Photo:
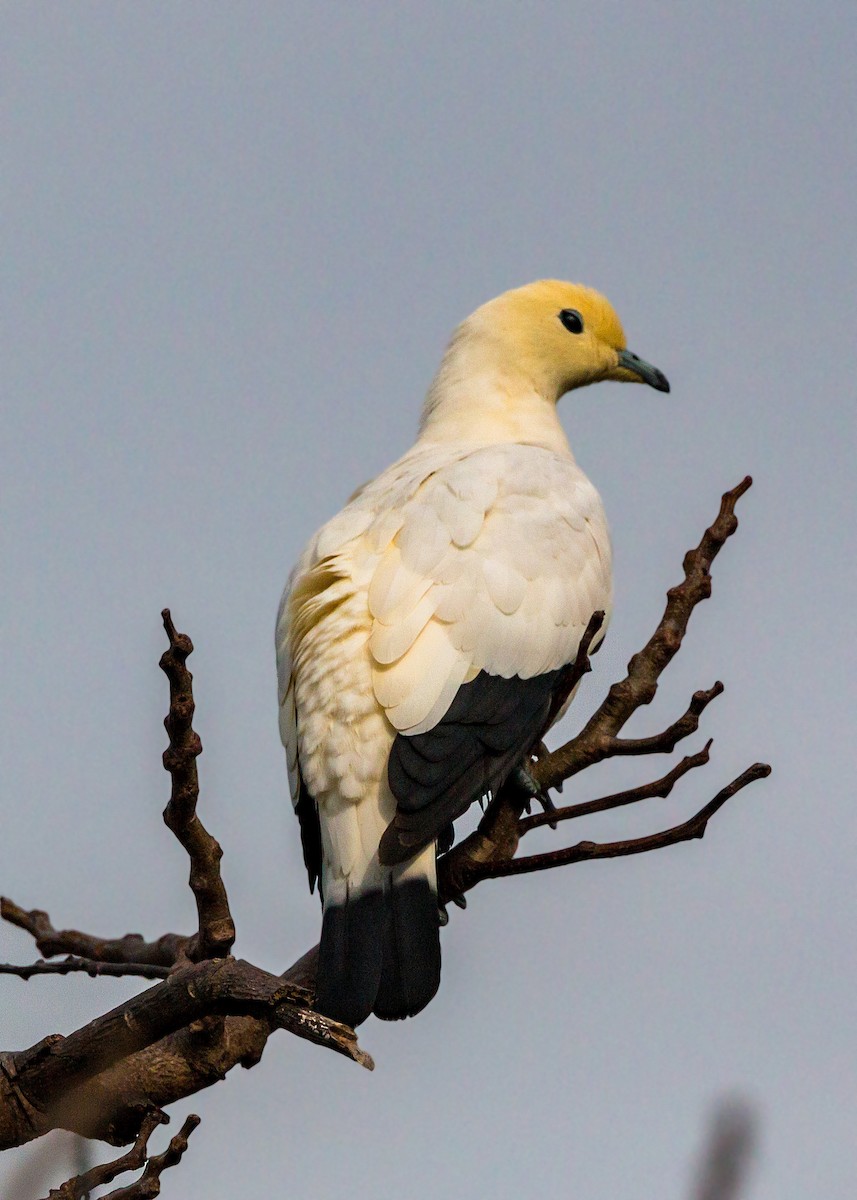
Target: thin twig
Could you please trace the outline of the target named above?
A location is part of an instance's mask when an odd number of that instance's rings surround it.
[[[166,1121],[166,1116],[161,1111],[154,1111],[145,1115],[133,1147],[123,1155],[107,1163],[97,1165],[89,1170],[68,1180],[58,1188],[51,1190],[46,1200],[85,1200],[92,1191],[113,1181],[118,1175],[141,1168],[147,1160],[147,1144],[154,1130]]]
[[[160,1177],[163,1171],[179,1164],[188,1146],[188,1140],[191,1134],[200,1124],[200,1118],[192,1113],[185,1121],[179,1132],[171,1139],[167,1148],[163,1153],[149,1158],[142,1176],[135,1183],[108,1193],[104,1200],[150,1200],[160,1194]]]
[[[718,681],[709,689],[695,692],[685,713],[674,723],[658,734],[642,738],[613,738],[610,743],[608,757],[624,755],[629,756],[645,755],[655,753],[671,753],[679,741],[697,731],[701,714],[712,700],[723,693],[724,689],[722,682]]]
[[[709,702],[722,691],[721,683],[695,694],[684,716],[658,736],[641,739],[619,739],[617,735],[634,711],[654,699],[660,675],[679,649],[694,607],[711,594],[710,568],[715,556],[737,528],[734,506],[753,483],[749,476],[722,497],[718,515],[697,546],[683,557],[684,581],[669,590],[665,612],[647,645],[630,660],[626,677],[612,686],[601,705],[577,736],[552,753],[542,754],[529,770],[542,789],[560,788],[564,780],[614,754],[649,753],[670,748],[698,727],[698,718]],[[438,860],[439,895],[442,903],[459,897],[483,878],[521,872],[515,858],[522,833],[539,825],[557,823],[556,811],[521,820],[528,799],[507,783],[491,801],[476,830]],[[557,866],[586,857],[607,857],[619,853],[638,853],[655,845],[591,854],[573,847],[550,859],[542,855],[542,867]]]
[[[199,929],[197,941],[188,951],[188,957],[195,961],[227,956],[235,940],[235,929],[220,871],[222,848],[203,826],[196,812],[199,790],[196,757],[202,752],[202,743],[191,725],[195,707],[192,688],[192,676],[186,665],[187,658],[194,649],[189,636],[177,632],[168,609],[164,609],[161,616],[171,646],[162,656],[159,665],[168,677],[170,688],[170,709],[164,723],[171,742],[163,757],[163,763],[172,780],[171,798],[164,812],[164,821],[188,853],[191,866],[189,882],[197,903]]]
[[[707,764],[712,740],[709,740],[702,750],[683,759],[659,780],[595,800],[558,808],[531,816],[523,817],[519,823],[519,831],[521,836],[537,828],[547,825],[555,827],[558,822],[587,816],[625,806],[652,798],[667,798],[678,780],[694,768]]]
[[[91,959],[70,956],[59,962],[46,962],[42,960],[32,964],[20,965],[0,963],[0,974],[13,975],[25,981],[36,975],[67,975],[71,973],[85,973],[91,977],[101,976],[114,977],[139,977],[149,979],[163,979],[169,975],[172,968],[143,963],[102,963]]]
[[[555,868],[577,862],[619,857],[643,853],[703,837],[709,821],[728,800],[749,784],[770,774],[771,768],[768,764],[757,763],[750,767],[724,788],[689,820],[669,829],[654,834],[628,840],[608,843],[581,842],[561,850],[517,858],[510,861],[482,864],[475,868],[477,878],[495,878]]]
[[[114,1161],[97,1166],[52,1190],[46,1200],[84,1200],[95,1188],[110,1183],[118,1176],[145,1166],[143,1173],[134,1183],[114,1190],[105,1196],[103,1200],[150,1200],[160,1194],[160,1177],[163,1171],[179,1164],[188,1146],[188,1139],[201,1122],[196,1114],[189,1115],[179,1132],[171,1139],[166,1150],[160,1155],[148,1156],[148,1142],[155,1128],[166,1120],[164,1114],[157,1112],[145,1116],[138,1136],[132,1149]]]
[[[741,483],[723,495],[718,516],[704,534],[698,546],[684,555],[684,581],[668,591],[666,608],[657,628],[645,647],[631,658],[625,678],[611,686],[607,696],[579,734],[536,764],[533,773],[541,787],[553,787],[589,766],[622,751],[617,735],[633,713],[641,706],[649,704],[655,696],[660,675],[679,650],[694,607],[711,594],[710,568],[719,551],[739,526],[734,511],[737,501],[751,487],[752,479],[748,475]],[[694,704],[701,710],[720,691],[716,685],[709,693],[697,693],[683,721],[687,721],[687,733],[695,731]],[[653,739],[639,739],[644,745]]]
[[[560,711],[585,675],[592,671],[590,656],[593,642],[604,626],[605,614],[604,610],[597,610],[591,616],[578,646],[574,662],[565,669],[565,677],[555,689],[550,713],[546,724],[548,729]]]
[[[146,942],[139,934],[129,933],[117,939],[100,938],[72,929],[59,931],[54,928],[47,912],[40,910],[25,910],[8,898],[0,896],[0,917],[30,934],[34,939],[40,954],[47,959],[59,954],[67,954],[104,963],[131,963],[170,967],[174,964],[189,941],[188,937],[173,933],[166,934],[152,942]]]

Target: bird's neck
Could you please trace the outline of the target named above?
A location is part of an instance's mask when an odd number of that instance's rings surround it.
[[[556,403],[540,394],[532,382],[511,368],[483,367],[473,370],[474,365],[452,360],[444,362],[426,397],[419,429],[419,444],[436,443],[476,443],[486,445],[501,443],[517,443],[541,446],[565,457],[572,457],[569,444],[558,417]]]

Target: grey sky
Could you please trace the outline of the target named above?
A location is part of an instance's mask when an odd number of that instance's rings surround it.
[[[621,837],[674,823],[757,758],[773,762],[774,776],[739,796],[700,842],[644,857],[481,886],[445,931],[442,993],[421,1018],[401,1025],[366,1024],[361,1039],[379,1064],[373,1075],[284,1036],[270,1043],[261,1066],[177,1107],[204,1116],[181,1172],[164,1178],[164,1194],[210,1200],[235,1194],[524,1197],[626,1200],[683,1198],[708,1110],[723,1093],[742,1093],[761,1108],[762,1144],[751,1200],[854,1196],[857,1021],[854,759],[854,383],[857,10],[852,2],[661,5],[184,3],[5,5],[2,12],[3,564],[2,891],[66,924],[107,934],[191,928],[185,859],[160,822],[165,797],[161,607],[194,637],[204,817],[225,848],[224,870],[245,958],[282,968],[317,938],[318,903],[307,894],[277,735],[272,630],[281,585],[301,544],[349,493],[409,445],[424,392],[453,324],[496,292],[544,275],[577,279],[604,290],[622,315],[631,347],[668,373],[672,395],[605,384],[563,402],[574,452],[603,494],[614,533],[618,603],[610,635],[568,729],[651,631],[685,551],[715,513],[720,493],[750,471],[757,483],[740,505],[741,531],[715,566],[714,591],[639,731],[658,729],[681,711],[691,691],[722,677],[727,686],[691,747],[714,735],[714,761],[667,801],[608,817],[570,836]],[[76,1026],[134,988],[109,981],[2,981],[2,1044],[11,1048]],[[655,762],[591,771],[580,798],[660,773]],[[4,929],[1,959],[27,960],[28,939]],[[0,1182],[20,1167],[27,1150],[3,1159]]]

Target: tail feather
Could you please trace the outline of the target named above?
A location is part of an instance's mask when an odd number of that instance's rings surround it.
[[[438,990],[440,980],[441,962],[437,895],[429,880],[423,877],[394,881],[385,897],[387,905],[387,922],[385,931],[382,974],[373,1010],[380,1019],[393,1020],[413,1016],[428,1004]]]
[[[318,1010],[333,1019],[354,1027],[363,1022],[372,1012],[382,973],[383,932],[386,921],[386,906],[384,894],[378,889],[361,894],[349,891],[342,902],[325,902],[319,953],[316,1002]]]
[[[429,847],[413,861],[373,877],[370,891],[352,885],[325,890],[325,903],[320,946],[317,985],[317,1008],[326,1015],[355,1028],[373,1012],[382,1019],[393,1020],[415,1015],[433,998],[439,986],[441,963],[434,846]]]

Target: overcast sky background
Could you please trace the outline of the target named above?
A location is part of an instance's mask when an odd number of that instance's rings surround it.
[[[680,821],[754,760],[771,761],[775,774],[735,798],[700,841],[650,855],[481,885],[445,930],[442,992],[416,1021],[362,1027],[375,1073],[282,1034],[270,1041],[261,1065],[173,1108],[203,1115],[182,1168],[164,1177],[164,1195],[196,1200],[262,1195],[683,1200],[711,1108],[722,1095],[742,1095],[759,1108],[762,1135],[749,1200],[850,1199],[857,1179],[857,973],[855,969],[854,618],[857,9],[852,1],[738,3],[201,3],[7,4],[2,7],[2,444],[3,696],[0,891],[66,925],[108,935],[193,928],[186,858],[160,821],[165,798],[161,607],[193,638],[204,821],[221,841],[241,957],[281,970],[318,938],[319,907],[307,890],[277,732],[272,623],[284,579],[303,542],[352,492],[410,445],[423,395],[453,325],[496,292],[545,275],[580,280],[604,290],[622,315],[631,348],[668,373],[672,395],[607,383],[565,399],[561,410],[577,456],[602,493],[615,535],[616,612],[606,647],[566,724],[569,733],[652,630],[685,552],[716,513],[721,492],[752,472],[756,484],[740,504],[741,529],[714,566],[714,591],[637,733],[653,732],[679,715],[693,689],[726,682],[688,751],[715,737],[712,765],[686,779],[673,797],[563,831],[566,839],[629,837]],[[134,981],[0,980],[1,1046],[12,1049],[77,1026],[138,989]],[[581,800],[664,773],[663,758],[591,770],[570,795]],[[28,961],[33,944],[10,927],[0,936],[0,959]],[[0,1163],[0,1193],[33,1157],[32,1147]]]

